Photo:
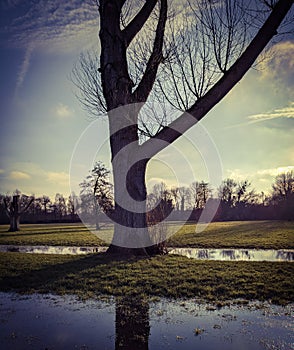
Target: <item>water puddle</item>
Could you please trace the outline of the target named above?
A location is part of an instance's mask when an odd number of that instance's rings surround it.
[[[293,305],[283,307],[251,302],[248,306],[232,305],[218,309],[208,304],[199,304],[196,300],[174,301],[162,299],[156,302],[152,302],[141,297],[129,299],[125,297],[118,299],[113,298],[107,301],[80,301],[71,296],[35,295],[21,296],[11,293],[0,293],[0,322],[1,326],[0,339],[1,346],[7,350],[18,349],[128,349],[164,350],[171,349],[233,350],[240,349],[260,350],[269,349],[292,349],[293,331],[291,320],[293,316]]]
[[[81,247],[75,246],[77,247],[67,246],[27,246],[7,245],[0,245],[0,252],[12,252],[27,253],[52,254],[56,254],[67,255],[65,254],[76,255],[106,252],[107,247],[98,246],[96,247]]]
[[[168,248],[169,254],[175,254],[185,256],[189,258],[204,260],[219,260],[226,261],[230,260],[237,261],[294,261],[294,250],[290,250],[284,249],[280,250],[258,249],[212,249],[190,248]],[[101,253],[106,251],[107,247],[98,246],[96,247],[78,247],[56,246],[27,246],[5,245],[0,245],[0,252],[10,252],[31,253],[54,254],[68,254],[73,255],[97,253]]]
[[[238,261],[294,261],[294,250],[287,250],[285,249],[281,250],[259,249],[209,249],[187,248],[173,248],[169,250],[169,254],[176,254],[185,256],[191,258],[203,260],[212,260],[231,261],[229,260]]]

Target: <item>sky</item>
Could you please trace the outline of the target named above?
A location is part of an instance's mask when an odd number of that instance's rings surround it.
[[[78,191],[78,185],[88,173],[89,167],[87,161],[77,170],[72,160],[85,157],[79,153],[81,149],[87,154],[93,155],[110,166],[107,121],[93,121],[81,107],[75,95],[75,89],[70,77],[71,71],[81,52],[94,47],[99,48],[98,32],[99,28],[98,12],[87,1],[77,0],[66,1],[50,0],[0,0],[0,65],[1,69],[0,90],[1,101],[0,108],[0,193],[12,193],[16,188],[28,195],[48,195],[52,198],[58,193],[68,196],[71,190]],[[203,120],[172,146],[161,153],[151,162],[147,172],[148,185],[163,181],[169,186],[182,185],[188,186],[191,182],[205,180],[217,187],[219,180],[230,177],[238,181],[249,180],[257,191],[269,192],[274,179],[279,173],[294,170],[294,144],[293,140],[294,122],[294,37],[288,36],[273,46],[273,55],[258,66],[250,70],[242,80]],[[91,143],[87,145],[87,134],[91,128]],[[201,145],[201,137],[204,133],[208,139]],[[218,162],[218,168],[213,167]]]

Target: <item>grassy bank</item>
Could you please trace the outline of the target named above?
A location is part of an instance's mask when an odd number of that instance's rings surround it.
[[[294,249],[294,222],[286,221],[234,221],[230,222],[214,222],[210,224],[201,232],[196,232],[196,224],[185,224],[168,242],[168,246],[187,247],[220,248],[249,248],[272,249]],[[201,229],[203,225],[199,224],[199,228]]]
[[[91,246],[104,245],[103,241],[101,240],[91,232],[82,224],[47,224],[25,225],[21,225],[21,231],[15,232],[7,232],[9,225],[0,225],[0,244],[23,245],[41,245],[64,246]]]
[[[196,224],[186,224],[173,236],[168,241],[168,246],[189,247],[220,248],[224,247],[235,248],[250,248],[281,249],[285,248],[294,249],[294,222],[282,221],[249,221],[245,222],[240,221],[236,222],[215,222],[208,225],[204,231],[200,232],[196,232]],[[91,246],[104,245],[102,241],[81,224],[68,224],[66,225],[47,224],[43,225],[21,225],[21,231],[12,233],[6,231],[9,227],[4,225],[0,226],[0,244],[31,245],[44,245],[85,246]],[[109,226],[102,228],[101,232],[105,235],[111,235],[112,230]],[[175,223],[174,226],[180,226]]]
[[[26,293],[41,292],[39,293],[75,294],[85,298],[104,295],[125,296],[132,296],[140,294],[152,296],[176,298],[198,298],[220,303],[231,299],[242,298],[246,300],[272,300],[273,303],[282,304],[293,302],[294,290],[293,281],[294,263],[246,262],[233,262],[199,261],[177,256],[160,256],[150,259],[117,260],[104,255],[75,256],[45,255],[13,253],[0,253],[0,291],[16,291]]]

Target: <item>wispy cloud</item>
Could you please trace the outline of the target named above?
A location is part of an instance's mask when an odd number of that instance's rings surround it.
[[[8,39],[6,41],[8,45],[20,48],[26,48],[30,42],[35,46],[36,50],[56,51],[61,52],[71,52],[86,46],[93,45],[94,40],[96,45],[98,41],[97,33],[98,27],[98,12],[94,5],[87,1],[75,0],[68,1],[50,0],[42,0],[35,2],[27,2],[22,4],[23,11],[9,11],[9,8],[3,8],[7,15],[7,23],[0,26],[0,33]],[[13,0],[11,6],[13,6]]]
[[[18,73],[16,84],[15,92],[15,96],[17,96],[18,92],[22,85],[25,79],[25,77],[29,69],[30,63],[31,58],[34,47],[34,44],[29,44],[29,45],[26,50],[25,53],[20,69]]]
[[[259,122],[273,119],[282,118],[294,118],[294,102],[288,107],[287,107],[276,109],[272,111],[257,114],[248,116],[248,119],[252,122]]]
[[[64,119],[72,117],[75,111],[68,106],[62,103],[59,103],[57,107],[55,108],[55,112],[56,116],[62,119]]]
[[[9,178],[13,180],[23,180],[30,179],[31,177],[30,175],[24,172],[20,171],[14,171],[10,172]]]

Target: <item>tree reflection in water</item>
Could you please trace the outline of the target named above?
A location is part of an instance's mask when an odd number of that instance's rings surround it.
[[[141,296],[134,297],[116,297],[116,309],[115,330],[116,334],[115,345],[116,350],[120,349],[131,350],[141,349],[148,350],[148,343],[150,331],[149,316],[149,306],[148,299]]]

